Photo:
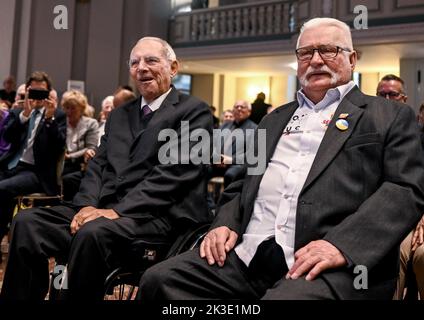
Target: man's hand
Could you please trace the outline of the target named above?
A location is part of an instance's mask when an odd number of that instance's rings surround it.
[[[311,242],[299,250],[295,254],[295,263],[286,275],[286,279],[296,279],[303,275],[304,273],[309,272],[306,277],[306,280],[313,280],[322,272],[327,269],[331,269],[343,266],[348,263],[342,253],[337,248],[327,241],[323,240],[318,240]]]
[[[87,163],[88,163],[88,161],[94,157],[96,153],[96,151],[92,149],[87,149],[84,154],[84,162]]]
[[[412,246],[411,250],[412,252],[416,251],[416,249],[424,243],[424,214],[423,216],[417,225],[412,237]]]
[[[98,209],[92,206],[88,206],[81,209],[74,217],[72,221],[70,226],[71,230],[71,234],[75,234],[84,224],[88,222],[96,219],[100,217],[104,217],[111,220],[118,219],[119,215],[112,209]]]
[[[26,90],[25,95],[25,97],[23,103],[23,112],[22,110],[23,116],[25,116],[27,118],[29,117],[31,112],[33,108],[32,106],[33,104],[33,100],[29,100],[28,96],[29,94],[29,89],[31,89],[30,85]]]
[[[226,259],[226,253],[233,249],[238,237],[237,233],[236,233],[227,227],[223,226],[214,229],[207,233],[205,237],[200,246],[200,254],[201,258],[206,258],[210,266],[216,262],[221,267],[223,266]]]
[[[44,114],[45,119],[47,119],[52,118],[56,110],[56,103],[54,99],[48,98],[43,101],[43,104],[45,108],[45,116]]]

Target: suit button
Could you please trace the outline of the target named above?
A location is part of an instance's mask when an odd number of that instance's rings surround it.
[[[303,205],[307,204],[306,203],[306,202],[302,200],[302,201],[299,202]]]

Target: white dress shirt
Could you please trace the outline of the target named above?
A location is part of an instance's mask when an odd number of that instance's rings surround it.
[[[294,252],[296,217],[298,198],[312,165],[326,130],[338,106],[348,92],[356,85],[352,81],[344,85],[328,90],[323,100],[315,104],[306,97],[300,89],[297,94],[299,106],[284,130],[262,179],[254,205],[252,216],[241,242],[235,249],[240,259],[248,266],[261,242],[273,236],[284,251],[286,262],[289,269],[294,263]]]
[[[141,102],[141,106],[139,107],[143,108],[147,104],[152,112],[156,111],[161,105],[168,95],[172,89],[171,87],[169,90],[151,102],[149,103],[147,103],[143,96]]]

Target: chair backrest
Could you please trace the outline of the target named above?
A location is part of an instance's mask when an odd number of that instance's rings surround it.
[[[62,175],[64,168],[65,159],[66,149],[64,149],[59,158],[57,164],[56,168],[57,182],[58,187],[59,186],[60,190],[60,194],[62,197],[63,193],[63,182]]]

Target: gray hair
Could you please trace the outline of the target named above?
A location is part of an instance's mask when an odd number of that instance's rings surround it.
[[[310,20],[309,20],[302,25],[299,36],[297,41],[296,48],[299,48],[300,39],[304,31],[308,29],[313,27],[317,27],[323,25],[330,26],[334,26],[342,30],[345,34],[345,36],[347,43],[346,43],[349,49],[353,50],[353,46],[352,37],[351,33],[350,28],[347,24],[337,19],[331,18],[314,18]]]
[[[138,44],[143,41],[146,40],[155,41],[159,42],[162,46],[164,51],[164,55],[168,60],[172,62],[177,60],[176,55],[174,51],[167,41],[157,37],[144,37],[140,39],[139,39],[137,43]]]

